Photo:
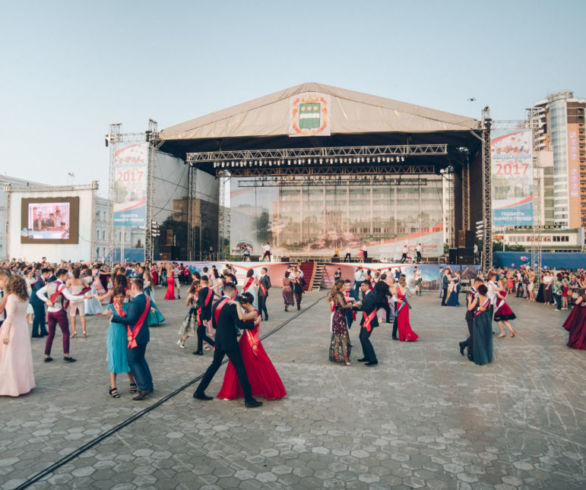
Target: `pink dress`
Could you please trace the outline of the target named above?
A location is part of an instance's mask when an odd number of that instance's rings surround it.
[[[22,301],[13,294],[9,294],[6,301],[6,319],[0,329],[0,396],[7,396],[16,397],[30,392],[35,386],[31,346],[27,322],[25,317],[28,301]],[[9,341],[7,345],[1,340],[10,326],[13,325],[8,337]]]

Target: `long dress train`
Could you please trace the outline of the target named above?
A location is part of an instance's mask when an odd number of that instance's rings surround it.
[[[16,397],[30,392],[35,386],[30,336],[27,323],[25,318],[28,302],[20,300],[16,295],[10,294],[6,301],[6,318],[0,330],[0,339],[12,324],[11,332],[8,337],[8,345],[0,341],[0,396],[7,396]]]
[[[487,310],[475,316],[473,326],[473,360],[477,365],[481,365],[491,363],[493,359],[493,344],[492,323],[490,311],[488,308]]]
[[[410,325],[409,314],[409,306],[406,302],[404,306],[400,306],[406,301],[406,297],[399,290],[397,294],[398,301],[396,302],[397,320],[397,324],[399,339],[401,341],[418,341],[418,336],[412,329]]]
[[[574,306],[573,310],[564,323],[564,327],[568,329],[569,333],[568,347],[581,350],[586,350],[586,304],[583,302]]]
[[[157,326],[165,322],[165,318],[160,311],[155,301],[153,292],[151,284],[143,290],[150,299],[151,301],[151,308],[149,313],[147,317],[148,326]]]
[[[240,349],[242,358],[252,390],[253,397],[263,397],[269,400],[273,400],[282,398],[286,395],[286,391],[280,378],[269,357],[266,353],[262,344],[259,339],[259,328],[260,322],[257,322],[253,330],[244,330],[239,342]],[[225,374],[222,386],[216,398],[225,399],[234,399],[245,396],[243,390],[239,381],[232,363],[229,361]]]

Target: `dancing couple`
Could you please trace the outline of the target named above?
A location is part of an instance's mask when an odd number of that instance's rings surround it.
[[[224,286],[224,296],[212,306],[212,325],[216,330],[214,358],[193,395],[194,398],[205,401],[214,399],[204,393],[222,363],[223,359],[226,354],[230,361],[226,370],[222,387],[217,397],[224,399],[234,399],[244,396],[246,408],[254,408],[263,405],[254,396],[264,397],[268,400],[282,398],[287,394],[279,376],[265,351],[259,338],[260,314],[253,306],[253,296],[249,293],[245,293],[238,297],[235,286],[229,283]],[[241,338],[237,341],[238,330],[243,330]]]

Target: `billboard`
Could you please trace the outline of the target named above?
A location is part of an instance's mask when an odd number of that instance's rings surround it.
[[[54,197],[50,198],[22,198],[21,203],[21,229],[20,233],[21,243],[26,244],[77,244],[79,236],[79,197]]]
[[[533,173],[532,150],[532,135],[530,129],[517,130],[502,132],[497,132],[491,143],[493,214],[493,226],[533,225]]]
[[[572,123],[568,125],[568,164],[569,186],[569,225],[572,229],[581,227],[582,218],[581,211],[580,180],[579,134],[579,124]]]
[[[331,99],[329,95],[314,93],[305,93],[291,97],[289,103],[289,136],[293,137],[304,136],[329,136],[331,132]]]
[[[113,166],[114,179],[113,198],[113,220],[114,226],[137,227],[145,227],[148,162],[148,143],[139,143],[120,148],[115,152]]]

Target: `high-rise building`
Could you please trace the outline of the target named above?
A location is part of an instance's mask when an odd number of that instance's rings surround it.
[[[553,94],[535,104],[531,111],[532,122],[535,129],[536,171],[536,200],[539,208],[536,214],[538,224],[556,224],[566,228],[586,227],[586,148],[585,117],[586,99],[575,99],[573,92],[566,91]]]

